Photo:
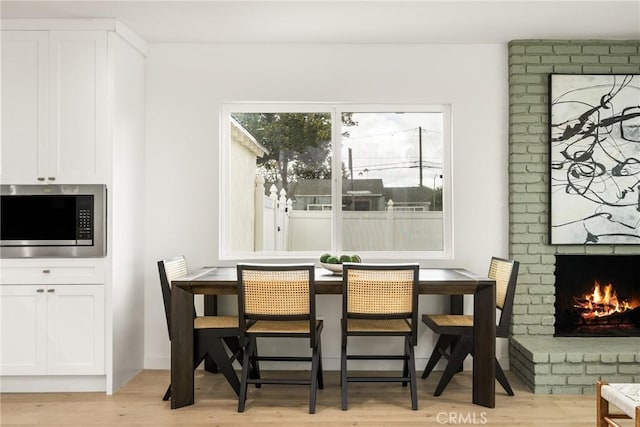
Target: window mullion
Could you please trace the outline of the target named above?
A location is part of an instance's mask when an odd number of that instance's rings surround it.
[[[342,203],[342,147],[342,123],[341,116],[342,112],[338,108],[333,108],[332,112],[332,203],[332,251],[336,253],[342,250],[342,217],[341,213]]]

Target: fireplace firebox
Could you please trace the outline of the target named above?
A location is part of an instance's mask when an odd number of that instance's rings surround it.
[[[555,284],[555,336],[640,336],[640,255],[556,255]]]

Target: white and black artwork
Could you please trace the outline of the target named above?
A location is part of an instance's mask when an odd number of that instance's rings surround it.
[[[640,75],[550,75],[550,244],[640,244]]]

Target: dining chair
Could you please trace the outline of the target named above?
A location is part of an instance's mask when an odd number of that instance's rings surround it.
[[[260,385],[265,384],[310,385],[309,414],[315,413],[317,389],[323,387],[321,344],[321,334],[323,327],[323,321],[316,318],[314,268],[313,264],[268,265],[264,264],[241,264],[237,265],[240,342],[244,352],[244,356],[238,405],[238,412],[243,412],[245,408],[248,384]],[[261,376],[250,378],[250,365],[259,361],[282,362],[311,362],[311,373],[308,379],[295,378],[291,376],[286,378],[265,378]],[[256,350],[257,338],[263,339],[284,338],[305,339],[309,341],[312,356],[294,356],[289,354],[270,356],[260,356]]]
[[[414,348],[417,343],[417,315],[419,268],[418,264],[354,264],[344,263],[343,268],[343,292],[341,330],[341,391],[342,409],[347,410],[347,387],[349,382],[401,382],[403,386],[410,385],[412,410],[418,410]],[[358,354],[348,354],[348,338],[355,337],[375,337],[386,341],[387,337],[404,337],[404,350],[402,355]],[[403,370],[401,376],[379,376],[349,375],[347,363],[351,360],[403,360]]]
[[[474,320],[473,315],[423,314],[421,321],[440,336],[422,374],[423,379],[427,378],[441,357],[445,357],[448,362],[434,393],[434,396],[440,396],[455,373],[462,371],[463,362],[469,354],[473,354],[473,328]],[[489,270],[488,277],[496,281],[496,307],[500,313],[496,328],[496,337],[508,338],[519,265],[519,261],[492,257]],[[514,396],[513,391],[497,359],[495,359],[495,377],[509,396]]]
[[[193,352],[194,356],[193,365],[194,371],[206,357],[210,357],[212,361],[228,358],[232,362],[237,359],[242,360],[242,350],[238,341],[239,333],[238,316],[197,316],[194,305],[193,315],[194,319],[194,347]],[[171,341],[171,282],[188,274],[186,262],[182,255],[157,262],[168,330],[169,337]],[[217,364],[217,369],[226,377],[236,394],[239,394],[240,384],[238,378],[230,363]],[[169,400],[171,396],[171,386],[170,384],[162,400]],[[231,353],[230,358],[222,342],[225,342]]]

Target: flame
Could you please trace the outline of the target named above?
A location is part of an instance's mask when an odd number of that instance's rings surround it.
[[[574,306],[581,309],[581,317],[584,319],[592,319],[600,317],[609,316],[616,313],[621,313],[633,309],[628,300],[619,300],[613,286],[609,284],[602,286],[595,280],[593,290],[590,294],[585,294],[583,298],[579,299],[576,298],[576,302]]]

